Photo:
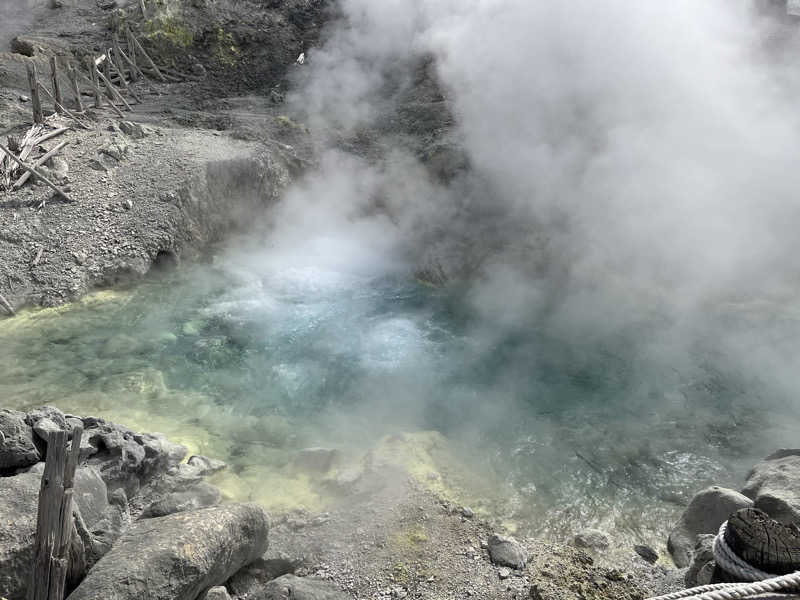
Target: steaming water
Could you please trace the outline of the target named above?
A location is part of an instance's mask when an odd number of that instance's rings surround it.
[[[461,289],[436,290],[404,277],[373,277],[314,267],[280,268],[261,275],[232,275],[230,269],[201,265],[178,272],[157,274],[130,292],[98,294],[71,307],[33,312],[1,323],[0,393],[6,406],[24,408],[49,403],[79,414],[92,413],[146,430],[160,430],[200,451],[227,460],[238,483],[233,497],[275,500],[266,483],[287,464],[294,449],[332,444],[355,454],[374,446],[383,435],[406,431],[439,430],[484,488],[460,490],[465,502],[514,522],[526,532],[562,539],[583,526],[602,526],[624,540],[663,546],[666,530],[690,495],[707,484],[737,485],[751,464],[772,448],[789,443],[798,430],[796,409],[764,380],[743,377],[728,354],[698,329],[687,353],[677,353],[665,339],[672,323],[651,317],[626,331],[593,339],[562,339],[544,322],[531,322],[501,336],[487,334],[473,315]],[[781,338],[766,338],[771,347],[791,353],[800,321],[790,314],[761,318],[759,310],[721,315],[732,338],[752,340],[780,330]]]

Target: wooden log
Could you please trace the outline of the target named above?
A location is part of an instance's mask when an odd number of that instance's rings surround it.
[[[57,59],[54,55],[50,57],[51,81],[52,79],[53,92],[52,96],[55,104],[55,108],[56,112],[63,112],[63,100],[58,79],[58,70]]]
[[[130,58],[129,59],[135,68],[137,64],[136,55],[136,50],[135,45],[133,39],[133,35],[129,28],[126,27],[125,31],[126,37],[126,41],[128,46],[128,50],[130,54]]]
[[[0,304],[7,312],[11,316],[15,316],[15,311],[11,304],[10,304],[2,294],[0,294]]]
[[[63,430],[48,433],[47,454],[40,490],[32,576],[27,595],[28,600],[63,600],[69,553],[74,528],[73,515],[73,495],[74,475],[78,462],[83,428],[79,426],[72,429],[73,440],[68,454],[66,447],[67,432]]]
[[[82,113],[84,109],[81,97],[81,91],[78,83],[77,74],[75,68],[71,62],[67,62],[67,71],[70,83],[77,107],[78,111]]]
[[[87,66],[89,70],[91,78],[91,84],[93,88],[94,92],[95,100],[95,108],[102,108],[102,94],[100,90],[98,81],[96,73],[96,65],[93,58],[88,57],[86,61]]]
[[[162,73],[134,35],[128,30],[130,34],[130,39],[135,47],[137,52],[141,55],[147,64],[149,68],[155,72],[159,79],[166,81]]]
[[[140,7],[142,14],[143,19],[147,19],[147,14],[145,0],[139,0]]]
[[[110,106],[119,117],[124,119],[125,117],[124,115],[119,109],[113,102],[109,101]],[[97,70],[95,66],[93,72],[95,75],[92,81],[82,75],[89,84],[92,85],[94,80],[98,79],[99,72]],[[99,92],[99,86],[95,91],[96,96],[98,93],[102,94],[102,92]],[[91,60],[89,64],[91,65]]]
[[[72,198],[59,188],[51,181],[35,169],[29,166],[21,160],[13,155],[10,151],[1,144],[0,143],[0,148],[13,160],[21,167],[35,175],[59,195],[70,202],[75,202]]]
[[[764,571],[779,575],[791,573],[800,568],[800,530],[771,519],[766,513],[754,508],[740,509],[729,518],[725,539],[731,550],[748,563]]]
[[[111,61],[112,68],[118,75],[120,84],[124,91],[130,95],[136,102],[141,104],[141,100],[129,86],[126,80],[124,71],[118,68],[115,61]]]
[[[58,111],[70,117],[85,129],[91,130],[91,127],[85,124],[74,114],[70,111],[58,100],[42,85],[40,83],[40,87],[43,92],[54,101],[54,103]]]
[[[67,145],[67,140],[59,144],[39,158],[31,165],[33,168],[37,168],[43,164]],[[28,180],[31,174],[31,171],[26,171],[12,186],[12,190],[17,190]]]
[[[63,127],[51,131],[34,139],[32,143],[34,147],[44,142],[60,135],[69,130],[69,127]],[[21,156],[23,160],[26,158]]]
[[[42,123],[44,119],[39,95],[38,74],[36,63],[32,60],[26,62],[26,66],[29,85],[31,96],[34,123],[38,124]]]
[[[123,104],[129,111],[134,111],[129,104],[121,95],[116,89],[109,79],[102,73],[98,71],[97,73],[104,83],[112,101],[115,99]]]

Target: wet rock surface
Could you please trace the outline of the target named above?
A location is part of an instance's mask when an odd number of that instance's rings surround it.
[[[727,520],[729,516],[737,510],[752,506],[752,500],[736,491],[716,486],[712,486],[696,494],[670,534],[667,546],[677,566],[682,567],[690,566],[698,534],[716,534],[722,523]]]
[[[749,475],[742,493],[753,500],[755,508],[762,510],[772,518],[786,524],[800,523],[800,449],[783,449],[772,454],[756,465]]]

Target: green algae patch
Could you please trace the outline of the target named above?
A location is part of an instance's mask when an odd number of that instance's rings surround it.
[[[235,42],[231,33],[227,32],[221,27],[218,26],[211,38],[211,58],[218,66],[231,68],[237,65],[241,60],[242,54],[240,49]]]
[[[152,47],[153,53],[163,60],[167,59],[174,63],[175,55],[181,56],[194,44],[194,33],[182,17],[166,14],[160,14],[146,21],[144,25],[144,37]]]

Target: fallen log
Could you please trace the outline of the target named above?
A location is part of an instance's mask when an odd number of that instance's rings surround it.
[[[0,143],[0,148],[13,160],[21,167],[35,175],[59,195],[69,202],[76,202],[72,198],[47,178],[35,169],[31,167],[15,156],[6,148]]]
[[[89,78],[82,74],[81,75],[88,83],[94,87],[93,82],[97,77],[99,73],[95,67],[92,73],[93,76],[91,81]],[[124,119],[126,117],[113,102],[109,101],[111,107],[119,117]],[[95,96],[96,100],[95,105],[98,108],[102,106],[101,103],[98,107],[97,98],[100,97],[102,102],[102,92],[100,92],[99,86],[95,88]],[[92,61],[89,61],[90,66]]]
[[[32,168],[37,168],[43,164],[67,145],[67,140],[59,144],[32,163]],[[26,171],[12,186],[12,190],[18,190],[30,177],[32,171]]]
[[[69,127],[63,127],[51,131],[35,139],[32,144],[34,147],[48,140],[58,136],[69,130]]]

